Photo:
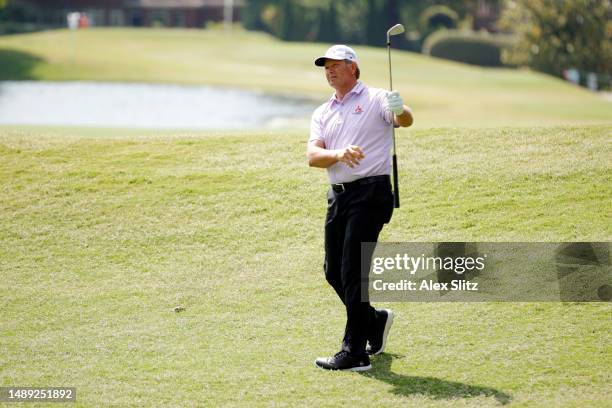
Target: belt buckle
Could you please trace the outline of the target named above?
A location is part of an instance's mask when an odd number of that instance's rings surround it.
[[[346,189],[343,183],[334,183],[335,188],[336,186],[340,186],[342,189],[341,193],[342,192],[345,192],[346,190]]]

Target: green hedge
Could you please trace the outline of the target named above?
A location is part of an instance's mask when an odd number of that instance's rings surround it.
[[[495,67],[504,65],[501,59],[502,48],[510,47],[514,44],[515,40],[513,36],[509,35],[482,33],[470,31],[454,30],[440,30],[433,33],[427,37],[423,45],[423,53],[436,57],[475,65]]]
[[[435,5],[426,8],[421,14],[419,18],[419,26],[422,32],[430,32],[440,28],[456,28],[458,24],[459,18],[457,13],[449,7],[442,5]]]
[[[57,26],[29,23],[24,23],[8,22],[0,21],[0,35],[15,34],[28,33],[58,28]]]

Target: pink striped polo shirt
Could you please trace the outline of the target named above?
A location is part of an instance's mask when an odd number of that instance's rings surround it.
[[[386,98],[387,91],[383,89],[369,88],[359,80],[351,91],[344,96],[343,100],[339,101],[334,93],[330,99],[315,110],[312,116],[309,141],[320,140],[324,142],[326,149],[338,149],[353,145],[360,146],[365,156],[358,166],[351,168],[340,162],[327,168],[330,183],[344,183],[353,181],[364,177],[389,174],[391,169],[391,161],[390,152],[392,145],[392,136],[391,129],[393,116],[388,108]]]

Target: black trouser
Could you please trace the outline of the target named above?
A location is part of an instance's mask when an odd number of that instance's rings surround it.
[[[361,301],[361,242],[376,242],[383,225],[390,220],[393,210],[393,198],[389,177],[378,176],[360,180],[368,184],[350,184],[346,190],[337,192],[332,189],[328,192],[328,206],[325,229],[325,269],[326,279],[336,292],[346,307],[347,319],[342,348],[352,354],[364,354],[367,340],[374,325],[375,311],[368,301]],[[363,257],[369,268],[372,252]]]

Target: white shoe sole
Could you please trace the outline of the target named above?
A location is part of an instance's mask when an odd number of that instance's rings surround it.
[[[393,322],[393,319],[394,315],[392,310],[388,309],[384,309],[387,313],[387,319],[383,333],[382,345],[380,349],[375,353],[372,355],[378,355],[384,352],[386,346],[387,336]]]
[[[359,367],[353,367],[353,368],[338,370],[341,371],[353,371],[357,372],[366,371],[370,370],[372,367],[371,363],[370,365]]]
[[[370,364],[366,366],[355,367],[344,369],[337,369],[335,370],[331,369],[327,369],[323,367],[318,365],[315,360],[315,365],[317,368],[329,371],[353,371],[357,372],[366,371],[370,370],[373,366]]]

